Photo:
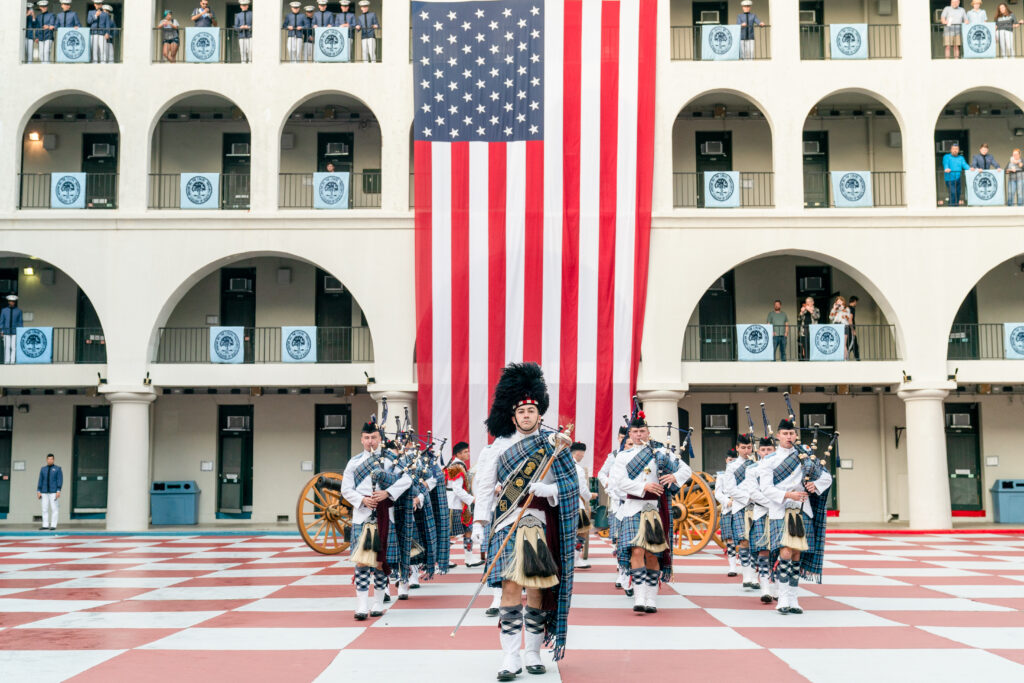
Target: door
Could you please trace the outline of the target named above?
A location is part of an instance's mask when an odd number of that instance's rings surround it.
[[[0,519],[9,514],[11,470],[13,415],[13,406],[0,406]]]
[[[318,329],[317,341],[318,347],[318,362],[350,362],[352,358],[352,296],[338,279],[323,270],[316,269],[316,325]]]
[[[695,165],[696,171],[697,207],[704,208],[704,173],[718,171],[732,171],[731,131],[695,131],[695,150],[696,156]]]
[[[250,205],[250,173],[251,169],[250,142],[250,133],[223,133],[221,198],[223,209],[248,209]]]
[[[252,508],[253,465],[253,442],[252,438],[253,410],[251,405],[223,405],[218,407],[219,440],[218,459],[218,515],[233,517],[249,517]]]
[[[944,28],[941,24],[940,18],[943,9],[950,4],[948,0],[929,0],[930,8],[929,20],[931,25],[931,52],[932,58],[938,58],[944,56],[944,47],[943,42],[944,32]],[[960,6],[970,10],[970,2],[961,2]]]
[[[962,303],[956,314],[949,336],[947,358],[951,360],[975,360],[979,358],[979,335],[976,288],[972,288]]]
[[[0,268],[0,305],[6,306],[6,296],[12,294],[18,295],[18,284],[19,270],[16,268]],[[4,346],[4,337],[0,334],[0,351]]]
[[[256,268],[222,268],[221,273],[220,325],[225,326],[238,326],[244,328],[244,363],[254,363],[255,305],[255,288]]]
[[[317,171],[326,172],[328,163],[334,163],[334,172],[354,172],[354,134],[349,132],[322,132],[317,134]],[[353,206],[353,195],[352,184],[357,181],[354,177],[350,177],[349,190],[349,208]]]
[[[76,320],[76,334],[75,363],[106,363],[106,357],[105,340],[98,316],[91,302],[80,287],[78,293]]]
[[[831,309],[830,296],[832,290],[831,273],[831,266],[796,266],[795,270],[796,278],[796,302],[799,360],[809,360],[809,336],[800,334],[799,310],[807,297],[812,297],[820,313],[818,324],[828,324],[828,315]]]
[[[799,5],[800,41],[801,59],[810,60],[819,60],[824,59],[824,2],[820,0],[800,0]]]
[[[238,62],[241,59],[240,50],[237,46],[238,42],[237,32],[230,27],[234,26],[235,17],[240,11],[240,7],[238,2],[233,1],[227,3],[224,10],[224,14],[226,21],[221,25],[226,28],[222,33],[225,45],[223,52],[226,61],[232,62],[236,59],[234,55],[238,55]]]
[[[982,511],[982,489],[980,459],[980,432],[979,409],[977,403],[950,403],[945,405],[946,427],[946,451],[950,483],[950,498],[953,511]]]
[[[315,468],[318,473],[328,471],[342,474],[351,456],[351,410],[349,405],[317,405],[315,411],[316,420],[315,427],[316,441]]]
[[[701,408],[702,420],[702,465],[704,472],[713,473],[724,471],[729,450],[735,446],[737,433],[736,423],[736,404],[702,404]]]
[[[692,16],[694,31],[693,43],[694,47],[694,60],[701,60],[702,38],[702,25],[708,25],[727,24],[731,23],[728,13],[728,2],[719,2],[693,2],[692,9]]]
[[[735,335],[735,316],[734,271],[728,271],[703,294],[698,306],[698,316],[700,340],[700,361],[730,361],[736,359]]]
[[[957,144],[960,149],[959,154],[969,163],[969,157],[970,143],[968,130],[943,129],[934,131],[937,199],[942,205],[947,205],[949,197],[944,178],[943,158],[953,143]],[[961,173],[960,188],[960,197],[962,202],[967,203],[963,185],[964,177]]]
[[[82,172],[86,174],[86,208],[116,208],[118,133],[82,133]]]
[[[109,406],[75,406],[75,432],[73,442],[72,485],[72,515],[89,517],[94,516],[105,516],[107,505],[107,496],[109,445]]]
[[[800,427],[808,431],[801,432],[801,441],[809,446],[814,437],[813,430],[816,423],[822,431],[830,434],[838,429],[836,418],[835,403],[803,403],[799,405],[800,419]],[[830,455],[827,460],[827,466],[833,478],[832,484],[827,493],[828,499],[828,510],[838,510],[838,487],[837,466],[839,453],[837,440]],[[817,453],[819,459],[824,457],[830,437],[823,433],[819,436]]]
[[[804,147],[803,159],[805,207],[828,207],[830,203],[828,174],[829,168],[828,131],[803,131],[803,139]]]

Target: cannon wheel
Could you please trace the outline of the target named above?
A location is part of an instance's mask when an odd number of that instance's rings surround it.
[[[674,540],[673,554],[677,556],[691,555],[703,549],[716,534],[719,519],[717,509],[710,484],[714,479],[702,472],[694,472],[691,478],[673,499],[671,512],[673,520]]]
[[[327,477],[341,481],[343,475],[333,472],[323,472],[312,477],[302,490],[297,503],[296,520],[299,531],[305,543],[316,552],[327,555],[339,554],[349,548],[352,524],[351,508],[341,498],[340,492],[318,486],[319,477]]]
[[[605,528],[607,529],[599,529],[597,532],[598,536],[605,539],[609,538],[610,534],[610,529]]]

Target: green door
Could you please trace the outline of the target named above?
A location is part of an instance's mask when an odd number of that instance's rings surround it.
[[[823,12],[825,3],[821,0],[800,0],[799,5],[800,52],[802,60],[819,60],[824,59],[824,21]]]
[[[220,326],[244,327],[244,363],[255,363],[255,346],[254,342],[255,326],[255,290],[256,268],[222,268],[221,276]],[[260,349],[263,354],[270,349]]]
[[[253,409],[251,405],[220,405],[218,409],[219,439],[218,460],[218,515],[224,517],[235,517],[246,518],[251,515],[252,505],[253,470],[253,451],[252,428]]]
[[[6,517],[9,512],[12,445],[13,413],[13,406],[0,406],[0,518]]]
[[[803,131],[804,206],[814,208],[823,208],[830,206],[828,173],[829,167],[828,132],[823,130],[817,131]]]
[[[982,510],[982,496],[979,411],[977,403],[950,403],[945,405],[946,427],[946,451],[950,483],[950,497],[952,510],[973,511]]]
[[[352,298],[350,293],[338,279],[323,270],[316,269],[316,307],[315,312],[317,329],[318,362],[350,362],[352,358]]]
[[[351,456],[351,411],[349,405],[317,405],[315,410],[316,420],[315,429],[316,439],[315,468],[318,473],[328,471],[342,474]]]
[[[694,60],[702,60],[702,25],[711,25],[728,24],[732,23],[728,14],[728,2],[719,1],[692,2],[692,16],[694,31],[693,43],[694,49]]]
[[[221,201],[223,209],[248,209],[250,205],[250,182],[251,162],[250,147],[251,137],[250,133],[224,133],[222,141],[222,160]]]
[[[695,131],[695,154],[697,207],[704,208],[704,172],[732,171],[731,131]]]
[[[72,515],[84,517],[102,517],[106,514],[108,492],[109,438],[109,427],[110,413],[109,406],[76,406],[75,423],[75,431],[73,447]]]
[[[831,433],[837,430],[835,403],[804,403],[799,406],[800,417],[801,437],[802,444],[810,445],[814,437],[813,429],[816,423],[822,431],[818,443],[817,455],[819,459],[824,457],[829,438],[824,432]],[[828,469],[833,478],[833,482],[827,494],[828,498],[828,510],[838,510],[838,487],[837,466],[839,454],[837,441],[827,462]]]
[[[729,271],[716,281],[704,294],[698,303],[698,316],[700,340],[700,361],[736,361],[734,271]]]
[[[701,408],[702,422],[702,468],[705,472],[714,473],[725,470],[725,461],[729,450],[735,446],[737,433],[736,410],[736,404],[702,404]]]
[[[116,133],[83,133],[82,138],[82,172],[86,173],[86,208],[109,209],[116,208],[118,136]]]
[[[76,340],[75,359],[76,363],[106,363],[106,353],[105,340],[98,316],[91,302],[79,287],[76,320]]]
[[[979,358],[977,298],[976,288],[972,288],[959,308],[950,331],[947,356],[948,360],[975,360]]]

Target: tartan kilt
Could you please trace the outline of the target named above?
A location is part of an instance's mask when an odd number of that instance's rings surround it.
[[[723,541],[734,540],[733,513],[723,513],[721,517],[720,526],[721,537]]]
[[[394,522],[389,523],[389,531],[387,544],[388,548],[387,553],[387,563],[393,567],[397,567],[399,563],[399,546]],[[352,529],[350,552],[350,557],[356,550],[356,544],[361,534],[363,524],[353,524]]]
[[[459,510],[450,510],[450,535],[451,537],[464,535],[467,529],[462,520],[462,512],[460,508]]]
[[[515,557],[515,538],[511,539],[505,546],[500,556],[495,556],[508,534],[513,525],[509,525],[493,533],[487,548],[487,559],[496,558],[493,568],[488,578],[488,586],[492,588],[500,588],[504,580],[503,575],[508,567],[514,563]]]
[[[617,546],[617,558],[619,564],[628,566],[630,562],[632,546],[630,542],[637,534],[639,530],[641,521],[642,513],[638,513],[620,520],[618,541]]]
[[[608,516],[609,524],[609,538],[613,540],[613,541],[617,541],[619,534],[620,523],[618,519],[613,513]]]
[[[770,538],[767,544],[764,539],[765,527],[768,516],[766,515],[760,519],[755,521],[751,529],[751,548],[760,551],[767,550],[773,552],[782,549],[782,541],[785,528],[785,518],[770,520]],[[806,539],[810,547],[814,542],[814,531],[811,518],[805,513],[801,512],[804,523]]]
[[[747,539],[745,516],[745,510],[741,510],[730,514],[732,521],[732,536],[734,541],[738,543]]]

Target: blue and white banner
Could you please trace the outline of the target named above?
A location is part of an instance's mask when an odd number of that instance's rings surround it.
[[[282,362],[291,363],[317,363],[317,328],[313,326],[297,326],[295,327],[281,327],[282,348],[281,353]]]
[[[185,61],[189,63],[220,63],[220,29],[211,27],[187,27],[185,31]]]
[[[810,361],[843,361],[845,357],[845,324],[811,324],[809,330],[810,340]]]
[[[211,326],[209,334],[210,347],[209,354],[210,363],[237,364],[243,363],[245,354],[244,335],[244,327],[225,327]]]
[[[996,58],[996,23],[990,22],[988,23],[975,23],[962,25],[963,58]]]
[[[738,361],[772,361],[774,356],[772,340],[772,331],[770,326],[766,324],[736,324]]]
[[[1004,323],[1004,355],[1006,359],[1017,360],[1024,360],[1024,323]]]
[[[21,364],[48,364],[52,362],[53,354],[53,346],[52,342],[53,332],[53,327],[18,327],[16,331],[16,363]]]
[[[1005,204],[1004,173],[1003,169],[991,169],[987,170],[965,170],[965,181],[967,189],[967,202],[969,206],[1001,206]]]
[[[219,205],[219,173],[180,173],[180,209],[217,209]]]
[[[834,206],[838,208],[857,208],[874,206],[870,171],[831,171],[831,180]]]
[[[715,61],[738,60],[740,56],[740,25],[702,25],[702,47],[701,54],[702,60]]]
[[[351,62],[351,41],[348,34],[349,30],[336,27],[315,27],[314,62]]]
[[[86,173],[74,173],[51,173],[51,192],[50,207],[54,209],[85,209],[85,201]]]
[[[70,27],[68,28],[56,28],[56,61],[60,63],[90,63],[90,29],[82,27]]]
[[[831,58],[835,60],[839,59],[848,60],[862,60],[868,58],[868,24],[830,24],[830,30]]]
[[[314,198],[313,205],[315,209],[348,209],[350,192],[350,172],[335,173],[318,172],[313,174],[313,186]]]
[[[704,208],[735,208],[740,206],[740,191],[739,172],[729,171],[704,172]]]

